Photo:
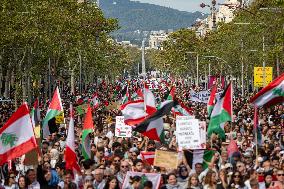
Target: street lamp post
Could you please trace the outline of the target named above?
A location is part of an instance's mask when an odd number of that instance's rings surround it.
[[[201,3],[200,6],[201,8],[210,7],[212,18],[212,30],[215,31],[217,30],[216,21],[216,2],[217,4],[216,0],[212,0],[211,3],[211,5],[208,5],[204,3]]]

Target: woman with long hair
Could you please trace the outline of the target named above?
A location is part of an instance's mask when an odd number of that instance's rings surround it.
[[[234,188],[243,189],[248,189],[247,186],[245,186],[243,178],[240,172],[238,171],[237,171],[233,173],[231,181],[228,188],[231,189],[236,189]]]
[[[110,176],[112,177],[109,177],[104,187],[104,189],[119,189],[119,186],[117,178],[114,176]]]
[[[177,178],[175,174],[173,173],[171,173],[168,175],[167,184],[160,188],[163,189],[174,189],[172,188],[177,189],[182,189],[182,188],[177,182]]]
[[[20,176],[18,179],[18,188],[21,189],[26,189],[27,187],[26,183],[25,176]]]
[[[219,171],[219,182],[217,184],[217,189],[226,189],[228,186],[228,182],[227,171],[224,169],[223,169]]]
[[[188,188],[186,189],[200,189],[201,188],[200,185],[198,178],[198,175],[197,174],[193,174],[189,177],[188,182]]]
[[[204,189],[216,189],[217,187],[217,177],[216,179],[217,175],[216,172],[215,172],[211,170],[209,170],[206,175],[205,177],[204,184]]]
[[[15,182],[16,177],[14,173],[12,171],[10,174],[9,172],[9,176],[4,180],[4,185],[5,189],[16,189],[17,187],[16,180]]]

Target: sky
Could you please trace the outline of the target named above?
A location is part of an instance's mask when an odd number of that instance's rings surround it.
[[[203,10],[200,6],[201,3],[210,4],[211,0],[136,0],[134,1],[139,1],[143,3],[149,3],[164,6],[169,7],[183,11],[193,12],[198,11],[207,13],[211,11],[210,10],[209,7],[205,7]],[[226,0],[217,0],[217,3],[222,3]],[[133,1],[135,0],[131,0]]]

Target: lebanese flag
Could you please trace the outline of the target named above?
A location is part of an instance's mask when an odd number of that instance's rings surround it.
[[[94,93],[90,102],[92,105],[94,109],[98,108],[99,104],[98,94],[96,93]]]
[[[37,148],[36,140],[34,134],[33,128],[28,107],[26,103],[25,103],[19,107],[12,115],[5,125],[1,128],[0,129],[0,166],[3,166],[2,165],[10,160],[14,159],[21,156],[34,149]]]
[[[269,85],[264,88],[253,97],[250,101],[257,107],[261,107],[263,106],[268,107],[278,103],[283,103],[284,101],[284,73],[270,83]]]
[[[50,120],[61,113],[63,111],[62,102],[60,96],[59,90],[57,86],[56,88],[51,102],[49,105],[49,108],[48,108],[46,116],[43,121],[43,138],[46,138],[50,133],[48,123],[49,119]]]
[[[77,159],[75,151],[75,144],[74,137],[75,139],[74,132],[74,117],[73,119],[74,114],[72,105],[70,105],[70,119],[69,124],[68,133],[66,141],[66,147],[64,155],[64,157],[66,164],[66,170],[75,170],[79,173],[81,173],[80,167],[79,166],[77,162]]]
[[[143,151],[139,154],[141,154],[141,158],[145,163],[146,161],[149,165],[153,165],[155,156],[155,152],[145,152]]]
[[[159,141],[163,142],[164,140],[164,129],[163,116],[169,113],[170,113],[171,109],[177,104],[177,101],[169,100],[163,102],[158,110],[153,114],[148,117],[141,123],[134,128],[133,131],[136,131],[143,134],[143,135],[148,137],[150,139]]]
[[[216,94],[217,90],[217,86],[215,83],[211,89],[211,93],[210,96],[208,100],[207,107],[208,116],[210,117],[211,114],[214,107]]]
[[[213,132],[219,135],[220,138],[225,139],[225,134],[224,130],[220,125],[228,121],[232,121],[232,84],[230,83],[227,87],[223,94],[222,94],[220,98],[216,103],[211,114],[208,129],[208,136],[212,136],[211,135]]]
[[[139,89],[137,93],[138,93],[139,96],[143,98],[145,105],[144,105],[145,107],[144,108],[148,114],[152,114],[156,112],[157,111],[156,106],[156,102],[154,94],[153,94],[146,83],[147,82],[144,82],[144,86],[143,89]]]
[[[238,148],[237,143],[233,140],[231,138],[229,145],[227,147],[228,157],[232,157],[232,156],[234,153],[239,151]]]
[[[144,100],[137,100],[135,101],[131,101],[125,104],[121,105],[120,109],[121,109],[123,115],[125,120],[125,124],[128,125],[134,126],[137,124],[141,123],[148,115],[145,111],[144,106]]]
[[[90,106],[88,104],[88,107],[84,122],[82,134],[82,153],[85,159],[90,159],[91,157],[91,151],[90,147],[91,141],[89,135],[89,134],[93,132],[94,126],[92,115],[92,110]]]

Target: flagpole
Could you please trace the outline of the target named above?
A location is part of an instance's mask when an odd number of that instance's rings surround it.
[[[255,130],[255,137],[256,151],[256,161],[259,161],[257,160],[258,154],[258,125],[256,125]],[[258,116],[258,110],[256,106],[254,107],[255,109],[255,116]],[[257,123],[254,124],[258,124],[258,120],[258,119],[254,118],[257,120],[255,120]]]

